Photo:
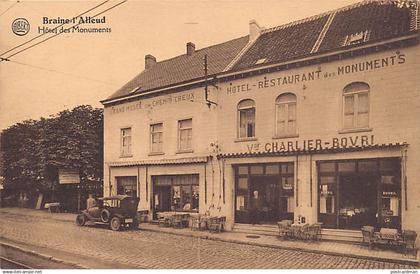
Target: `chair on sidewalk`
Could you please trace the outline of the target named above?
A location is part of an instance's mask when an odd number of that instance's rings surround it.
[[[416,255],[417,251],[415,244],[417,236],[417,234],[415,231],[409,230],[403,230],[401,234],[402,241],[403,243],[404,251],[407,255],[407,251],[413,251],[414,255]]]
[[[372,226],[363,226],[361,230],[362,232],[363,239],[363,243],[367,243],[369,247],[369,249],[371,249],[373,245],[375,240],[374,235],[374,227]]]
[[[279,237],[282,237],[284,239],[289,238],[291,235],[291,225],[292,221],[287,220],[283,220],[279,222],[277,222],[279,230]]]
[[[224,229],[226,221],[226,217],[210,217],[208,221],[208,228],[210,232],[215,232],[219,233],[223,231],[224,231]]]
[[[307,232],[307,238],[310,240],[317,240],[317,241],[321,240],[321,225],[318,223],[313,224],[309,225]]]

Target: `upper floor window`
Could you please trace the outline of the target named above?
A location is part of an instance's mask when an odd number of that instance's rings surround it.
[[[178,150],[181,151],[187,151],[192,150],[192,119],[187,119],[183,120],[179,120],[178,123]]]
[[[131,132],[131,128],[124,128],[122,129],[121,130],[121,155],[124,156],[131,156],[132,152],[132,148],[131,137],[132,133]]]
[[[285,93],[277,97],[276,102],[276,136],[289,136],[297,134],[296,123],[296,118],[297,98],[295,94],[289,93]]]
[[[150,127],[150,137],[151,147],[150,149],[151,153],[159,153],[163,152],[163,123],[155,123],[157,124],[152,124]]]
[[[348,129],[367,128],[369,125],[369,85],[365,83],[361,82],[356,82],[348,85],[344,88],[343,93],[343,128]]]
[[[246,138],[255,137],[255,103],[252,99],[247,99],[240,102],[239,101],[238,108],[238,124],[239,122],[238,129],[238,137],[241,138]]]

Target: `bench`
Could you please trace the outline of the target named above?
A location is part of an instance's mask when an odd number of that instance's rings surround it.
[[[60,203],[58,202],[53,202],[51,203],[46,203],[44,206],[45,209],[49,209],[47,210],[51,213],[56,212],[54,213],[59,213],[60,211]]]

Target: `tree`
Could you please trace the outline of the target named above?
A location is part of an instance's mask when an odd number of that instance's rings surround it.
[[[84,105],[70,110],[65,110],[47,119],[29,120],[16,124],[4,130],[1,137],[1,149],[3,153],[3,168],[5,180],[4,188],[19,190],[50,190],[58,179],[57,169],[76,169],[80,171],[81,184],[102,183],[103,161],[103,110]]]

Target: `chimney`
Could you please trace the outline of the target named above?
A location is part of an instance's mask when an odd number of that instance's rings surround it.
[[[149,54],[145,56],[145,69],[148,69],[152,67],[156,62],[156,58],[152,55]]]
[[[249,40],[252,41],[258,38],[260,34],[263,29],[263,28],[260,27],[256,21],[256,20],[252,19],[254,20],[250,20],[249,25]]]
[[[187,55],[190,56],[195,52],[195,44],[191,42],[188,42],[186,45],[186,47]]]

